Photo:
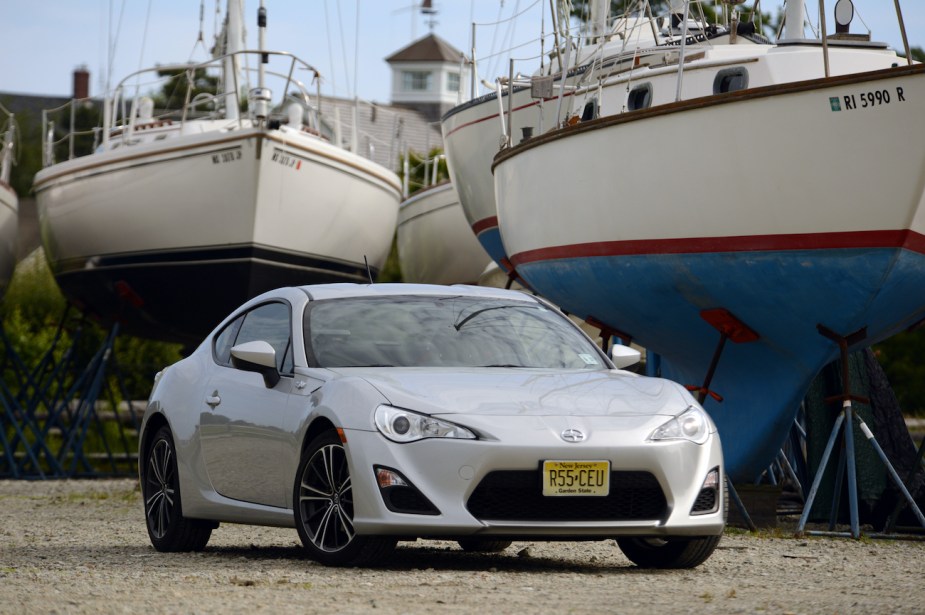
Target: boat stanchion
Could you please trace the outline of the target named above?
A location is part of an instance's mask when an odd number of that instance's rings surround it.
[[[843,393],[825,399],[826,403],[841,401],[841,410],[836,418],[809,492],[795,534],[799,536],[805,534],[809,535],[860,538],[858,504],[857,471],[853,427],[856,420],[863,434],[885,466],[889,475],[920,523],[925,529],[925,518],[872,432],[862,418],[853,411],[852,402],[869,403],[868,398],[851,394],[848,357],[848,348],[862,342],[867,336],[866,327],[843,337],[820,323],[817,328],[820,334],[836,343],[839,347],[842,370]],[[835,493],[829,519],[829,532],[804,531],[812,507],[835,444],[844,427],[842,452],[839,457],[835,486]],[[834,532],[840,501],[841,485],[846,473],[849,502],[850,532]],[[872,538],[894,537],[888,533],[868,535]],[[892,530],[892,516],[887,525],[888,532]],[[921,447],[919,453],[921,459],[922,452]]]

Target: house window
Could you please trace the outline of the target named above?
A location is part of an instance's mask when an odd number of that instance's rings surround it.
[[[431,88],[432,73],[427,71],[402,71],[403,91],[429,91]]]
[[[460,77],[459,73],[453,72],[447,73],[447,91],[454,93],[459,91],[460,85]]]

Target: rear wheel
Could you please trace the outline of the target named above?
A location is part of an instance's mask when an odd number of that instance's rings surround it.
[[[708,536],[693,538],[672,537],[662,538],[640,538],[630,537],[617,539],[617,544],[628,559],[641,568],[693,568],[707,560],[720,542],[721,536]]]
[[[334,566],[373,564],[385,558],[395,547],[396,539],[357,535],[353,525],[354,496],[346,452],[336,431],[330,430],[320,434],[311,441],[303,454],[297,473],[297,480],[294,488],[293,507],[297,529],[304,546],[314,559],[322,564]]]
[[[207,521],[188,519],[182,516],[181,498],[175,448],[170,430],[167,426],[161,426],[146,451],[142,468],[142,479],[146,524],[151,543],[160,552],[200,551],[207,545],[214,523]]]
[[[503,551],[511,545],[513,541],[499,540],[493,540],[481,538],[467,538],[458,541],[459,546],[465,551],[469,552],[488,553],[494,553]]]

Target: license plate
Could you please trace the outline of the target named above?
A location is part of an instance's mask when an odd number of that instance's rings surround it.
[[[605,496],[609,495],[610,461],[559,461],[545,460],[543,464],[543,496]]]

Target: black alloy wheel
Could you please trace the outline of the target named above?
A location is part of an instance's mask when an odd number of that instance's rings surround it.
[[[181,499],[175,449],[171,432],[167,426],[161,426],[156,433],[145,453],[141,472],[146,524],[150,540],[155,549],[164,552],[201,551],[206,545],[215,524],[208,521],[189,519],[182,516]]]
[[[396,540],[391,538],[357,535],[353,524],[354,508],[354,494],[346,451],[336,431],[330,430],[317,435],[307,446],[300,462],[296,477],[293,500],[297,530],[306,549],[315,560],[323,564],[333,566],[373,564],[385,558],[395,548]]]

